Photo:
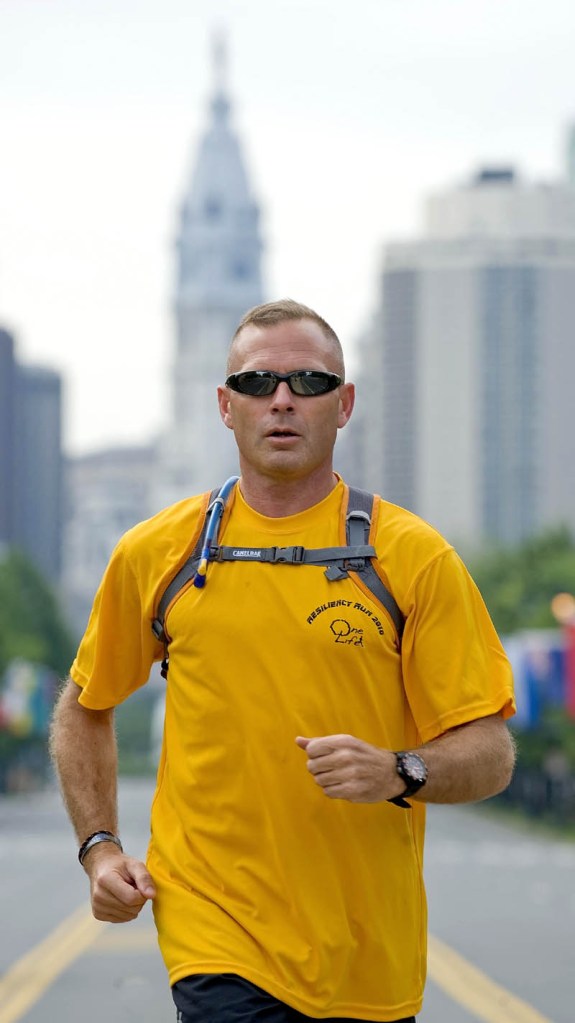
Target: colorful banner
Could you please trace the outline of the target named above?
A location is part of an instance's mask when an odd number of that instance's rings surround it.
[[[0,681],[0,728],[22,738],[47,736],[58,680],[56,674],[45,666],[19,659],[11,662]]]
[[[564,630],[527,630],[502,640],[513,670],[517,707],[517,714],[512,722],[519,728],[531,728],[538,724],[546,708],[554,706],[566,707],[568,702],[567,657],[567,647]]]

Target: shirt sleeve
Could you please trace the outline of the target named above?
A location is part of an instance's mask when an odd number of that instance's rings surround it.
[[[402,648],[404,682],[410,709],[423,742],[428,742],[449,729],[498,712],[506,719],[515,713],[512,672],[510,665],[479,591],[465,566],[454,550],[450,549],[438,556],[423,570],[412,586]]]
[[[150,600],[142,594],[122,539],[113,553],[96,595],[88,624],[70,672],[72,679],[84,690],[78,699],[81,704],[92,709],[105,709],[119,704],[148,680],[152,664],[163,656],[163,647],[154,636],[150,627],[151,612],[146,603]]]

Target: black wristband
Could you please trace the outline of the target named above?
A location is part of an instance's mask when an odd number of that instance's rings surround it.
[[[82,844],[78,853],[78,860],[82,866],[85,858],[89,850],[101,842],[110,842],[114,844],[123,852],[123,848],[119,837],[108,831],[102,830],[90,835]]]

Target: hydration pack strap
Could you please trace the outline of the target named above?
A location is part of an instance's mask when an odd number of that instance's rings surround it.
[[[272,564],[311,565],[326,566],[325,576],[332,582],[347,577],[350,572],[356,573],[373,596],[385,607],[393,622],[400,642],[404,624],[404,617],[395,599],[376,571],[372,560],[378,556],[373,545],[369,543],[374,496],[370,493],[350,486],[346,521],[346,538],[349,546],[309,549],[296,545],[287,547],[251,548],[209,545],[209,561],[223,562],[238,561],[258,561]],[[152,622],[152,632],[167,647],[169,640],[164,626],[167,609],[176,596],[196,575],[206,540],[206,534],[216,498],[221,491],[217,488],[211,492],[207,511],[201,531],[190,556],[168,585],[158,604],[156,616]]]
[[[168,585],[162,595],[157,607],[156,615],[151,624],[152,631],[158,640],[165,644],[169,643],[165,631],[165,616],[168,607],[176,595],[193,579],[199,564],[207,530],[215,499],[216,499],[221,488],[216,488],[211,491],[201,531],[197,539],[192,552],[187,560]]]
[[[364,545],[355,546],[306,549],[302,546],[255,548],[217,546],[210,548],[210,561],[257,561],[277,564],[277,563],[317,565],[329,565],[333,562],[345,564],[346,569],[352,567],[361,570],[366,558],[374,557],[376,553],[372,545]],[[343,576],[339,575],[327,578],[339,578]],[[348,574],[345,569],[343,575]]]
[[[374,501],[374,495],[355,487],[349,487],[349,496],[346,520],[346,532],[349,543],[358,543],[362,540],[366,543],[369,539],[371,528],[371,520]],[[372,561],[367,559],[362,568],[352,570],[358,571],[363,582],[380,603],[385,607],[393,622],[400,642],[404,630],[405,618],[394,597],[377,572]],[[372,557],[376,556],[375,549]]]

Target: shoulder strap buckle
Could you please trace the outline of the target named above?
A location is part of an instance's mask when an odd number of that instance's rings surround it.
[[[327,568],[324,574],[329,581],[338,581],[348,577],[348,573],[344,563],[340,561],[332,564]]]
[[[303,563],[305,556],[305,548],[302,546],[295,545],[286,547],[273,547],[268,549],[270,557],[262,558],[262,560],[268,560],[273,563],[284,563],[299,564]]]

